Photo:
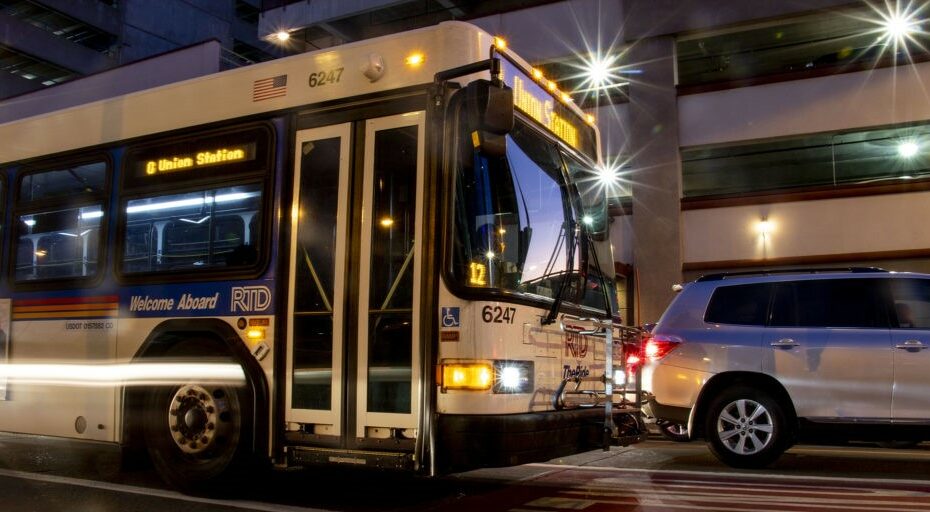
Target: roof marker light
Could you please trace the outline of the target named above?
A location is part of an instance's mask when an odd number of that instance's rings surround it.
[[[406,57],[405,62],[408,66],[417,67],[425,62],[425,54],[418,52],[410,54]]]

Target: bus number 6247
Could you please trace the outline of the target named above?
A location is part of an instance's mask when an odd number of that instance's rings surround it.
[[[485,323],[502,323],[513,324],[516,308],[512,307],[491,306],[487,304],[482,310],[482,318]]]
[[[340,82],[341,76],[344,69],[342,67],[329,70],[309,74],[308,84],[310,88],[321,86],[338,83]]]

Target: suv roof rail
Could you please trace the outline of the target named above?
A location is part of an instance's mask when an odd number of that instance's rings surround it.
[[[756,275],[789,274],[793,273],[797,274],[810,273],[833,272],[863,273],[880,272],[889,272],[888,270],[878,267],[842,267],[838,268],[804,268],[782,269],[766,269],[753,271],[735,272],[726,272],[703,275],[696,279],[697,282],[714,281],[735,277],[743,277]]]

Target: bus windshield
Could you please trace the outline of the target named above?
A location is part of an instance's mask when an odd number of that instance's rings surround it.
[[[491,289],[549,301],[555,298],[565,277],[579,272],[584,265],[580,249],[588,246],[578,242],[576,230],[581,210],[577,191],[566,183],[565,160],[556,145],[518,120],[513,131],[506,136],[506,155],[501,157],[490,157],[474,149],[469,140],[463,140],[455,182],[454,217],[454,238],[452,256],[453,276],[459,285],[475,289]],[[603,308],[604,293],[596,293],[599,299],[585,300],[579,296],[582,281],[573,279],[565,299]]]

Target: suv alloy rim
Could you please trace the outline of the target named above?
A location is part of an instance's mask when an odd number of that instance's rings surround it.
[[[717,434],[723,445],[732,452],[739,455],[752,455],[759,452],[769,445],[773,437],[774,426],[772,418],[768,410],[761,403],[748,399],[739,399],[727,405],[720,413],[717,419]]]

